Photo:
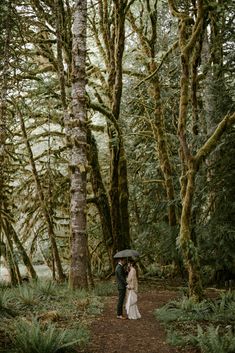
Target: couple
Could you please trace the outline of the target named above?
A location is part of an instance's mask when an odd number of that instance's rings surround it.
[[[115,272],[118,288],[119,298],[118,296],[117,313],[117,318],[122,319],[126,319],[123,315],[123,306],[126,296],[126,306],[125,304],[128,319],[137,319],[141,318],[137,305],[137,298],[138,284],[136,271],[135,266],[135,262],[131,259],[128,260],[128,275],[126,279],[126,273],[125,269],[126,259],[120,259],[116,267]]]

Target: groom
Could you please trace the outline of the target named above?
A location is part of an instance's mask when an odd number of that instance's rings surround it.
[[[118,295],[117,314],[117,318],[120,319],[125,319],[125,317],[123,315],[123,306],[125,298],[127,282],[126,281],[126,273],[124,267],[126,260],[123,258],[119,259],[119,260],[115,270],[115,274],[117,283],[118,291]]]

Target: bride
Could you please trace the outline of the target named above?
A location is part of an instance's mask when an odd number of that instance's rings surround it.
[[[137,275],[135,267],[135,263],[132,259],[128,259],[128,269],[129,271],[127,279],[127,293],[126,308],[128,319],[137,319],[141,318],[141,316],[137,306],[137,296],[138,286]]]

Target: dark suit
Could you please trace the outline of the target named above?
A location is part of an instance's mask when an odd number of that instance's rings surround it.
[[[123,312],[123,306],[125,298],[127,282],[126,281],[126,274],[123,265],[122,265],[119,263],[118,263],[115,270],[115,274],[117,283],[119,296],[118,300],[117,309],[117,314],[118,316],[122,316]]]

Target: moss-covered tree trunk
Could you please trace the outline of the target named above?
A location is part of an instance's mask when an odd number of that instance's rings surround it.
[[[87,137],[86,104],[86,93],[85,89],[86,85],[86,46],[87,4],[87,0],[77,0],[75,3],[72,32],[73,34],[73,40],[72,53],[73,57],[72,64],[72,113],[70,117],[69,125],[67,130],[68,136],[71,146],[71,156],[69,164],[71,176],[71,202],[70,206],[71,220],[71,254],[70,277],[70,287],[74,289],[77,288],[88,288],[88,257],[86,209],[87,205],[87,194],[86,190],[87,184]]]
[[[178,128],[178,135],[180,143],[180,154],[182,165],[181,188],[182,211],[181,215],[179,241],[189,277],[189,295],[197,301],[203,298],[203,289],[201,280],[199,256],[196,243],[192,236],[192,213],[193,199],[195,191],[195,180],[198,170],[205,159],[216,146],[220,138],[229,126],[234,123],[235,115],[225,116],[222,121],[218,124],[214,132],[211,136],[197,152],[192,153],[192,149],[189,145],[187,138],[188,129],[188,120],[190,119],[189,108],[190,103],[192,109],[193,127],[197,121],[197,91],[198,69],[200,62],[203,38],[204,38],[205,26],[208,14],[208,9],[205,1],[199,0],[195,2],[196,16],[195,20],[187,13],[178,11],[174,0],[168,0],[169,5],[173,15],[179,18],[179,45],[181,56],[181,70],[180,93]],[[189,100],[191,94],[191,102]]]
[[[182,210],[180,224],[179,244],[180,243],[185,264],[189,275],[189,290],[190,296],[196,300],[200,300],[203,294],[203,290],[201,280],[199,260],[196,244],[192,241],[191,226],[191,215],[193,200],[195,189],[195,175],[198,167],[188,145],[187,136],[187,122],[189,118],[188,112],[190,92],[190,84],[192,76],[194,80],[197,76],[197,64],[194,68],[195,61],[200,55],[204,31],[204,22],[206,18],[206,13],[204,7],[204,2],[199,0],[195,3],[196,7],[196,21],[186,12],[178,11],[174,0],[169,0],[169,5],[173,15],[179,18],[179,46],[181,57],[181,69],[180,92],[178,127],[178,135],[180,143],[180,148],[179,153],[182,165],[181,188],[181,194]],[[194,75],[191,75],[195,69]],[[194,94],[198,93],[195,90]],[[192,87],[196,90],[195,86]]]
[[[186,267],[188,272],[189,282],[189,293],[190,297],[195,299],[196,301],[201,299],[203,296],[203,292],[200,274],[200,265],[196,245],[193,243],[191,231],[191,226],[193,198],[195,190],[196,165],[193,158],[188,163],[188,167],[186,180],[182,181],[183,185],[181,186],[185,191],[184,196],[182,200],[182,208],[180,230],[180,244],[181,248],[184,258]]]
[[[1,56],[1,64],[0,99],[0,241],[4,248],[4,253],[3,253],[10,276],[10,282],[14,285],[21,283],[20,271],[14,254],[12,235],[8,227],[11,222],[13,222],[13,216],[9,206],[7,207],[10,202],[9,191],[10,190],[9,183],[10,179],[9,174],[9,154],[7,144],[7,140],[10,136],[8,118],[8,91],[10,75],[11,49],[11,41],[12,31],[14,27],[12,9],[10,1],[6,1],[3,8],[1,8],[2,13],[1,14],[1,47],[2,51]]]

